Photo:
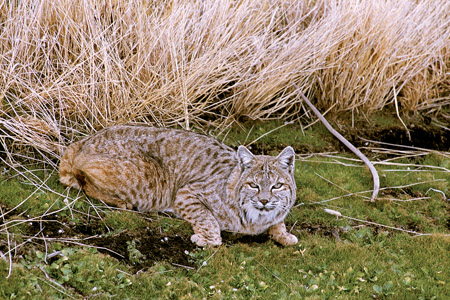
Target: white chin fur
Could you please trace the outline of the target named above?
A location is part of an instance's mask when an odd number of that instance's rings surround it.
[[[253,207],[252,207],[246,210],[246,217],[249,223],[258,224],[266,224],[272,221],[276,215],[276,210],[269,210],[271,211],[264,210],[260,210]]]

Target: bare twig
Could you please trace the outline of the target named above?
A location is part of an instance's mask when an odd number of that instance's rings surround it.
[[[283,280],[273,272],[271,271],[257,260],[254,261],[258,262],[256,263],[265,269],[267,271],[275,278],[288,287],[290,286]]]
[[[219,248],[217,248],[207,259],[203,261],[199,268],[197,269],[197,273],[205,266],[206,266],[208,261],[218,252]]]
[[[286,122],[283,124],[265,133],[261,135],[257,138],[251,142],[246,145],[246,146],[250,146],[251,145],[257,141],[265,136],[266,136],[286,126],[294,123],[294,121],[289,121],[291,122]]]
[[[8,274],[6,277],[7,279],[11,276],[12,272],[12,268],[13,264],[12,262],[11,243],[10,234],[7,226],[6,225],[5,230],[7,235],[8,249],[8,264],[9,262],[8,270]],[[0,204],[0,212],[2,215],[3,223],[5,223],[5,220],[2,208]]]
[[[72,296],[64,291],[66,289],[62,290],[60,289],[51,284],[45,280],[44,280],[39,277],[36,278],[39,279],[43,282],[50,286],[51,287],[55,289],[59,292],[72,299],[77,299]],[[58,287],[62,288],[64,287],[52,279],[51,278],[47,278],[47,280],[54,284],[57,284]]]
[[[348,193],[349,191],[340,186],[328,179],[324,177],[316,172],[314,172],[317,176],[329,183],[344,191]]]
[[[429,188],[426,193],[427,194],[431,191],[433,191],[441,194],[442,195],[444,200],[449,201],[449,198],[447,198],[444,192],[440,190],[432,188]]]
[[[377,170],[375,168],[365,155],[363,154],[331,126],[328,122],[323,116],[315,107],[306,97],[297,85],[294,82],[294,85],[300,95],[310,108],[317,116],[330,132],[337,138],[362,160],[368,167],[372,174],[373,180],[373,192],[370,201],[374,202],[378,194],[380,184],[379,182],[379,178]]]
[[[408,149],[411,149],[420,151],[424,151],[437,154],[440,155],[450,158],[450,152],[433,150],[431,149],[424,148],[412,146],[403,145],[395,144],[384,142],[376,141],[368,139],[362,137],[358,137],[362,140],[366,142],[378,144],[382,145],[386,145],[396,147]]]
[[[50,277],[48,273],[45,270],[43,266],[40,266],[39,268],[44,274],[47,279],[48,280],[63,290],[66,290],[66,288],[62,285],[57,282],[57,281]]]
[[[338,217],[342,217],[345,218],[359,222],[377,226],[400,231],[412,234],[415,234],[416,236],[431,235],[433,234],[429,233],[421,233],[414,231],[391,226],[373,222],[355,218],[343,215],[338,211],[329,209],[324,209],[325,212],[329,214],[334,215]]]
[[[171,264],[177,267],[179,267],[189,270],[195,270],[195,268],[193,267],[183,265],[175,263],[173,263]]]
[[[393,86],[394,102],[395,106],[396,114],[398,118],[402,124],[406,131],[408,136],[409,141],[411,141],[411,135],[409,130],[404,122],[400,116],[398,105],[397,94],[395,86],[395,84],[393,84]]]
[[[90,248],[94,248],[99,250],[103,250],[109,252],[122,258],[126,258],[123,255],[115,251],[105,247],[98,246],[82,243],[78,241],[80,241],[89,239],[96,238],[96,236],[91,236],[91,237],[80,239],[60,238],[45,238],[46,240],[54,242],[66,243],[78,245],[84,247]],[[34,238],[37,239],[43,239],[41,238]]]
[[[368,191],[363,191],[351,193],[343,195],[320,201],[307,203],[301,203],[294,206],[295,207],[301,206],[304,205],[315,205],[317,204],[322,205],[328,202],[329,202],[343,198],[354,196],[356,195],[359,196],[362,194],[364,194],[372,192],[371,190],[366,190]],[[425,181],[419,182],[405,185],[389,187],[385,187],[379,189],[381,190],[396,189],[401,189],[413,186],[430,183],[435,182],[444,182],[447,180],[443,179],[433,179],[435,180]],[[362,197],[369,199],[369,197],[361,196]]]

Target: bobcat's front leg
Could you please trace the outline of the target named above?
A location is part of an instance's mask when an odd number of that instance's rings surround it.
[[[217,221],[211,212],[190,190],[191,189],[184,187],[177,192],[174,208],[175,212],[182,218],[190,223],[195,233],[191,237],[191,241],[197,245],[202,247],[205,246],[219,246],[222,242],[220,227]]]
[[[295,245],[298,241],[297,237],[296,236],[292,234],[287,232],[284,222],[280,222],[280,223],[274,225],[270,227],[269,226],[268,233],[270,237],[270,238],[274,240],[284,246]]]

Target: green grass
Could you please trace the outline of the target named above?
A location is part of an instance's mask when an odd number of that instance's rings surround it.
[[[354,156],[340,153],[338,158],[321,155],[309,157],[303,155],[297,160],[295,174],[298,187],[297,202],[287,219],[288,228],[299,237],[299,245],[284,248],[266,239],[239,239],[226,234],[224,246],[211,249],[194,248],[188,251],[182,248],[176,250],[187,254],[189,266],[178,266],[164,259],[143,267],[142,263],[149,258],[138,249],[141,233],[147,230],[169,237],[169,241],[178,234],[187,240],[192,231],[186,223],[171,216],[112,210],[73,191],[69,192],[57,182],[57,177],[50,172],[33,171],[42,182],[32,182],[13,175],[13,171],[2,174],[0,182],[0,200],[3,214],[27,199],[15,210],[5,215],[0,226],[0,299],[266,299],[443,299],[450,294],[450,245],[449,216],[450,204],[441,194],[449,195],[449,173],[423,166],[434,166],[449,169],[450,161],[446,156],[431,153],[420,158],[406,158],[394,160],[398,165],[377,165],[381,180],[380,200],[372,204],[361,196],[369,196],[372,182],[369,171],[358,163],[348,160]],[[125,232],[133,235],[124,246],[128,252],[128,260],[118,259],[100,249],[67,242],[67,237],[49,240],[38,234],[30,240],[30,222],[39,223],[42,218],[44,227],[52,229],[51,220],[66,231],[73,230],[75,238],[79,228],[95,227],[95,232],[89,233],[112,237]],[[329,137],[322,127],[315,125],[302,135],[297,124],[291,124],[265,136],[252,145],[273,155],[282,147],[289,144],[316,153],[328,145]],[[244,129],[234,128],[224,140],[231,145],[249,142],[283,124],[276,122],[255,125],[249,135],[250,125]],[[397,230],[326,214],[324,208],[334,209],[346,216],[397,228]],[[409,230],[432,235],[415,236],[402,230]],[[8,250],[24,243],[12,252],[11,265]],[[420,167],[424,172],[413,171]],[[44,190],[35,189],[40,184]]]
[[[114,296],[121,299],[137,299],[146,294],[149,299],[196,299],[204,297],[246,299],[252,298],[269,299],[277,296],[281,299],[297,299],[307,297],[324,299],[337,297],[343,299],[367,299],[375,295],[379,298],[395,295],[395,299],[443,299],[450,291],[448,284],[448,264],[449,238],[425,237],[412,238],[404,234],[387,235],[383,233],[374,235],[370,229],[359,229],[348,234],[344,241],[339,243],[322,236],[303,237],[300,246],[289,248],[281,248],[270,242],[258,246],[239,244],[217,249],[197,250],[193,257],[198,263],[198,269],[189,271],[163,263],[159,263],[139,275],[130,275],[130,269],[111,258],[92,250],[65,247],[63,256],[50,264],[45,262],[42,251],[27,255],[14,265],[12,276],[1,281],[1,297],[5,299],[23,298],[44,299],[59,297],[66,297],[64,293],[76,296],[93,296],[104,299]],[[2,262],[2,279],[6,275],[7,264]]]
[[[219,140],[223,140],[231,146],[246,145],[250,148],[263,149],[266,154],[274,155],[278,153],[275,149],[280,149],[289,145],[295,148],[303,151],[314,152],[327,147],[335,138],[329,134],[327,130],[321,123],[314,126],[314,130],[310,127],[304,130],[302,130],[298,123],[277,121],[271,122],[267,122],[262,126],[260,122],[254,122],[254,124],[247,124],[244,128],[236,126],[225,133],[218,136]]]

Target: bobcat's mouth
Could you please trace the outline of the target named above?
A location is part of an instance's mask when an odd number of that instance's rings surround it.
[[[259,208],[257,207],[258,210],[262,212],[269,212],[273,210],[273,208],[270,208],[265,206],[263,207],[259,207]]]

